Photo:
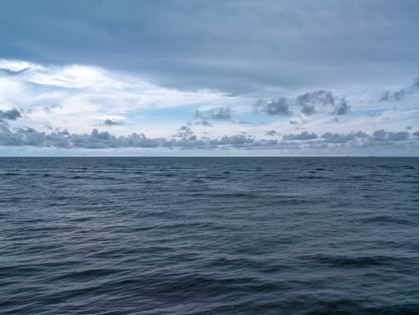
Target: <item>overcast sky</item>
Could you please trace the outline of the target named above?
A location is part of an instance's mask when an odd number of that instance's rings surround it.
[[[308,155],[312,156],[347,155],[418,155],[418,134],[419,4],[417,0],[324,0],[302,1],[256,0],[110,1],[40,1],[0,0],[0,155]]]

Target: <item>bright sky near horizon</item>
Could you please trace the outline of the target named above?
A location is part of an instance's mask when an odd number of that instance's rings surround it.
[[[163,155],[229,155],[272,156],[307,155],[311,156],[356,155],[418,156],[419,109],[418,80],[419,58],[419,4],[417,0],[355,0],[255,1],[251,0],[119,1],[44,1],[0,0],[0,155]]]

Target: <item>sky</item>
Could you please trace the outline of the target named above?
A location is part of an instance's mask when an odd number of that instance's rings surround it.
[[[419,4],[417,0],[304,0],[300,1],[284,0],[205,0],[161,1],[114,0],[64,1],[0,0],[0,156],[305,156],[418,156],[419,104]]]

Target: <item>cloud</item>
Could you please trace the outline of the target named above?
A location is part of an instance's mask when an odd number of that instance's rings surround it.
[[[327,132],[320,137],[326,140],[325,141],[325,142],[330,143],[346,143],[355,140],[356,136],[355,134],[346,134],[346,135],[335,133],[333,134],[329,132]]]
[[[105,120],[99,125],[104,126],[109,126],[107,127],[116,126],[121,126],[125,125],[121,122],[119,122],[114,120],[108,119]]]
[[[280,115],[287,116],[291,115],[291,113],[289,109],[289,103],[287,99],[283,97],[282,97],[277,100],[271,100],[271,101],[267,103],[263,103],[262,101],[257,102],[254,106],[254,111],[260,113],[265,113],[269,115]]]
[[[293,125],[296,124],[298,124],[298,122],[293,120],[290,120],[289,123]]]
[[[317,139],[318,137],[316,134],[312,133],[310,133],[310,134],[306,131],[299,134],[288,134],[283,136],[283,139],[286,140],[308,140]]]
[[[408,132],[389,132],[382,130],[377,131],[371,136],[363,132],[344,134],[331,133],[327,132],[319,139],[314,133],[310,134],[306,132],[294,135],[285,135],[282,141],[278,139],[258,139],[250,136],[240,135],[224,136],[216,138],[203,137],[199,138],[183,125],[180,130],[185,133],[183,137],[170,139],[164,138],[150,138],[141,133],[134,133],[124,136],[116,136],[106,131],[100,131],[94,128],[90,133],[76,134],[70,133],[66,130],[55,130],[48,133],[38,131],[30,127],[11,129],[6,125],[0,125],[0,146],[7,147],[25,147],[70,149],[87,149],[91,150],[102,149],[111,149],[134,148],[168,150],[190,150],[195,149],[199,150],[226,149],[251,150],[287,150],[284,152],[302,152],[302,147],[306,150],[322,150],[329,153],[333,150],[346,147],[347,149],[354,148],[364,149],[368,147],[374,147],[375,152],[379,152],[379,147],[389,148],[393,145],[400,149],[399,143],[406,145],[410,144],[415,145],[418,140],[418,132],[414,133],[412,138],[407,137]],[[384,141],[376,141],[377,136],[384,137]]]
[[[365,132],[359,131],[356,133],[355,132],[355,136],[358,138],[367,138],[368,136]]]
[[[389,132],[387,138],[387,140],[392,141],[403,141],[408,139],[409,137],[409,133],[405,131],[401,131],[403,132]]]
[[[18,70],[16,71],[5,68],[0,68],[0,74],[6,75],[9,76],[16,76],[24,73],[30,70],[32,68],[28,67],[21,70]]]
[[[405,131],[401,132],[386,132],[386,131],[382,129],[383,130],[378,130],[373,133],[373,140],[376,141],[403,141],[408,139],[409,137],[409,133]]]
[[[309,93],[310,92],[297,96],[296,103],[300,107],[301,113],[307,115],[307,116],[315,114],[317,111],[316,106],[319,104],[324,106],[327,105],[334,105],[335,100],[331,92],[323,90],[313,92]]]
[[[401,101],[407,95],[416,91],[418,92],[419,84],[419,80],[420,79],[416,78],[414,80],[414,84],[409,87],[392,92],[388,90],[389,91],[384,92],[382,96],[378,99],[378,102],[395,101]]]
[[[1,39],[0,48],[3,56],[32,60],[37,63],[62,64],[89,64],[124,71],[146,73],[161,86],[187,90],[207,88],[242,93],[263,86],[299,87],[361,84],[398,82],[414,69],[418,62],[418,2],[410,0],[369,2],[361,0],[348,1],[339,5],[333,0],[298,3],[286,0],[281,6],[275,1],[234,0],[226,2],[213,2],[203,5],[194,1],[178,2],[133,1],[119,3],[106,0],[99,13],[96,6],[81,0],[70,1],[64,5],[52,0],[47,0],[37,3],[14,0],[2,9],[0,20]],[[47,28],[50,36],[42,36]],[[64,20],[62,14],[63,10],[67,12]]]
[[[380,99],[378,99],[378,102],[390,101],[395,100],[393,101],[398,101],[402,99],[405,96],[406,92],[404,89],[402,89],[392,93],[389,91],[384,92],[384,93]]]
[[[233,113],[232,109],[228,107],[223,107],[225,108],[220,108],[216,110],[212,110],[206,111],[204,112],[199,110],[195,110],[194,115],[195,113],[195,118],[199,119],[208,120],[226,121],[231,119]]]
[[[54,113],[54,109],[58,108],[62,109],[62,106],[57,104],[52,104],[54,105],[44,107],[44,111],[48,114],[52,114]]]
[[[15,108],[14,108],[10,110],[0,110],[0,118],[2,119],[11,120],[15,120],[22,117],[20,112]]]
[[[200,125],[208,127],[212,127],[214,125],[212,125],[206,120],[203,120],[195,122],[195,125]]]
[[[332,114],[339,115],[344,115],[349,112],[350,106],[347,100],[343,97],[339,98],[333,95],[332,92],[324,90],[317,90],[319,91],[309,92],[297,96],[296,101],[297,106],[300,108],[300,112],[306,116],[310,116],[320,112],[326,106],[333,107],[333,111]]]
[[[190,127],[186,126],[182,126],[176,131],[180,131],[173,137],[180,137],[185,138],[194,134],[194,133]]]
[[[333,113],[337,115],[345,115],[350,110],[350,106],[346,100],[344,99],[346,98],[342,98],[340,101],[339,105],[334,109]]]
[[[270,130],[266,132],[265,135],[269,136],[273,136],[280,135],[279,133],[274,130]]]

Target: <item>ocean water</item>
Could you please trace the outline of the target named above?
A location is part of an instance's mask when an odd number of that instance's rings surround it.
[[[0,158],[0,314],[417,314],[419,309],[418,264],[418,158]]]

